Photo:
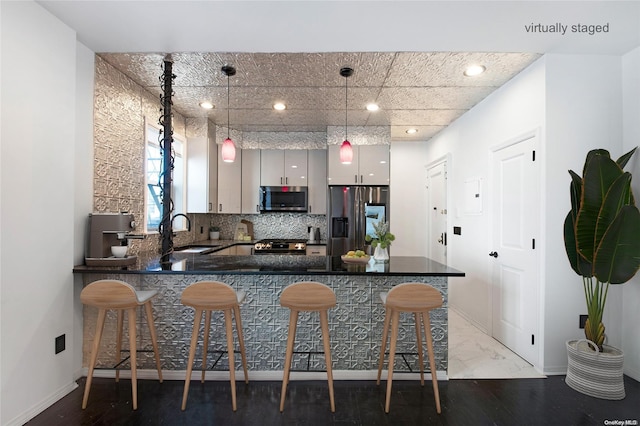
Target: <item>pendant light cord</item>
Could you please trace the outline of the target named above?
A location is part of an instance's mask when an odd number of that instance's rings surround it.
[[[345,141],[348,141],[348,120],[347,116],[348,112],[348,94],[347,96],[348,90],[348,76],[345,76]]]
[[[228,119],[227,123],[228,135],[228,139],[230,139],[230,85],[229,80],[230,78],[228,73],[227,76],[227,111]]]

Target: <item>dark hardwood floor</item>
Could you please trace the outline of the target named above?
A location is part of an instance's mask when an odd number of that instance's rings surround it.
[[[326,381],[292,381],[289,386],[284,413],[279,412],[281,382],[252,381],[247,386],[243,381],[237,384],[237,412],[231,410],[230,384],[225,381],[191,382],[186,412],[180,410],[184,381],[166,381],[161,384],[153,380],[138,380],[138,410],[132,411],[130,380],[122,380],[118,384],[112,379],[94,379],[87,410],[81,409],[84,378],[79,381],[79,387],[29,422],[28,426],[111,425],[424,425],[623,425],[637,425],[640,420],[640,383],[625,376],[626,399],[619,401],[609,401],[588,397],[569,388],[564,382],[564,376],[552,376],[545,379],[471,380],[439,381],[442,409],[440,416],[436,413],[430,381],[422,388],[418,381],[394,381],[390,413],[384,414],[385,382],[378,386],[373,381],[335,381],[336,413],[330,413],[327,385]]]

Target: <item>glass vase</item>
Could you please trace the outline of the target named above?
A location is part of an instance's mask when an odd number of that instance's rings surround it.
[[[389,260],[388,248],[383,248],[379,245],[375,248],[373,256],[375,262],[378,263],[387,263]]]

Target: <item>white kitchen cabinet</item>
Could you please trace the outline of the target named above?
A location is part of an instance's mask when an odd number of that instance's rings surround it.
[[[364,145],[359,147],[359,165],[360,183],[368,185],[389,185],[389,178],[390,174],[389,161],[390,156],[389,145]]]
[[[217,213],[241,213],[241,205],[242,177],[241,173],[242,167],[242,150],[236,147],[236,157],[234,162],[224,162],[220,153],[221,145],[218,145],[218,188]]]
[[[261,180],[260,172],[261,168],[261,151],[256,149],[247,150],[243,150],[242,157],[242,181],[241,212],[244,214],[254,214],[259,213],[260,184]]]
[[[266,150],[261,150],[261,176],[260,181],[262,186],[307,186],[307,150]]]
[[[242,244],[234,246],[236,250],[235,254],[238,255],[251,255],[252,251],[253,245]]]
[[[306,248],[306,255],[309,256],[326,256],[326,245],[307,245]]]
[[[217,174],[217,152],[216,145],[206,137],[195,137],[187,139],[187,182],[186,186],[187,194],[187,213],[211,213],[216,211],[218,179]]]
[[[321,149],[308,151],[308,213],[313,214],[326,214],[327,208],[327,166],[326,162],[327,158],[327,150]]]
[[[328,147],[327,174],[327,178],[329,185],[389,185],[389,145],[369,145],[353,146],[353,160],[351,164],[342,164],[340,161],[340,145],[331,145]]]

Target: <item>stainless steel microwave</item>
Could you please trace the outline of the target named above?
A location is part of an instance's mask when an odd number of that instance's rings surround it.
[[[308,212],[308,187],[304,186],[260,186],[260,212]]]

